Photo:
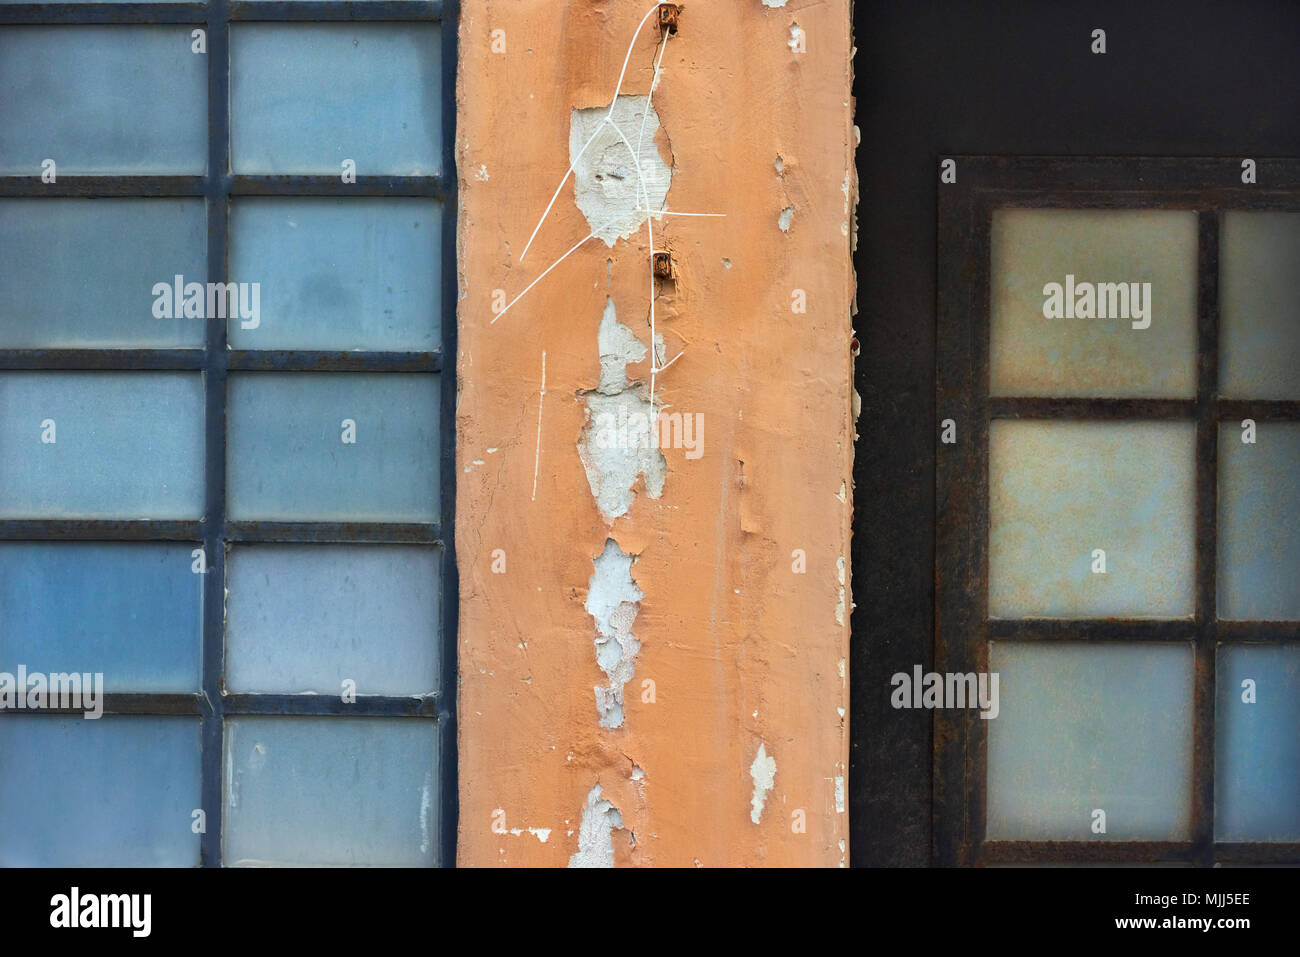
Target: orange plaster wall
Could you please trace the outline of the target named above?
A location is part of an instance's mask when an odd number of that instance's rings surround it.
[[[459,865],[565,866],[578,847],[580,819],[593,784],[619,809],[623,826],[611,833],[618,866],[839,865],[847,860],[848,555],[852,503],[851,266],[853,129],[849,0],[793,0],[776,9],[755,0],[698,0],[685,5],[653,99],[661,121],[660,152],[674,167],[668,209],[725,213],[725,218],[668,217],[655,223],[656,248],[671,250],[677,277],[658,288],[657,329],[680,360],[657,378],[657,392],[673,411],[704,414],[703,455],[690,461],[681,449],[665,449],[668,473],[661,498],[651,499],[640,484],[631,511],[608,525],[596,507],[577,449],[586,413],[578,392],[596,387],[600,371],[596,331],[609,295],[621,321],[648,345],[649,251],[644,230],[612,247],[592,239],[492,325],[495,290],[511,299],[590,230],[567,183],[524,263],[517,258],[569,163],[570,110],[608,105],[634,30],[651,3],[640,0],[462,0],[458,94],[459,263],[456,541],[460,574],[459,666]],[[594,562],[609,536],[638,557],[631,571],[644,596],[632,631],[641,642],[621,729],[599,728],[593,688],[606,682],[595,656],[595,623],[584,607]],[[650,21],[633,49],[622,93],[646,95],[659,29]],[[761,743],[777,767],[759,824],[751,821],[751,766]],[[792,22],[804,31],[806,53],[790,50]],[[791,312],[795,289],[807,293],[807,313]],[[806,574],[791,571],[795,549],[806,551]],[[649,361],[628,367],[629,378],[649,378]],[[655,702],[642,701],[643,680],[654,681]],[[784,208],[795,209],[788,232],[777,225]],[[791,827],[801,809],[807,830]]]

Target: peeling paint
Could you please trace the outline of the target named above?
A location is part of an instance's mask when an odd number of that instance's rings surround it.
[[[774,785],[774,779],[776,771],[776,763],[774,758],[767,755],[764,743],[760,743],[759,749],[750,768],[750,774],[753,781],[753,791],[750,816],[752,822],[756,824],[760,823],[767,795]]]
[[[573,868],[614,868],[613,831],[622,827],[622,817],[618,809],[609,801],[602,798],[602,787],[597,783],[588,794],[579,825],[578,840],[578,850],[570,856],[568,867]]]
[[[575,202],[586,218],[593,233],[612,247],[618,238],[627,239],[645,223],[649,210],[663,210],[673,173],[660,154],[655,139],[660,127],[659,115],[643,96],[620,95],[615,102],[609,124],[604,121],[610,110],[606,107],[572,110],[569,149],[574,171]]]
[[[791,206],[783,209],[778,219],[778,226],[784,232],[788,231],[791,225],[795,209]]]
[[[624,553],[613,539],[607,539],[604,551],[593,562],[595,570],[590,579],[585,609],[595,619],[598,631],[595,641],[597,662],[609,679],[608,687],[594,688],[600,727],[621,728],[624,718],[624,687],[633,676],[636,656],[642,644],[630,631],[644,595],[631,576],[632,555]]]

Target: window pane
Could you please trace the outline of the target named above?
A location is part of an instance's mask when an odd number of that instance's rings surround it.
[[[1238,422],[1220,425],[1218,561],[1218,615],[1224,619],[1300,620],[1300,482],[1300,423],[1257,423],[1253,445],[1241,441],[1247,434]]]
[[[201,375],[183,373],[42,373],[0,373],[0,517],[75,518],[198,519],[203,508],[203,389]]]
[[[261,282],[260,325],[245,330],[239,322],[229,323],[229,346],[238,349],[282,349],[432,351],[440,347],[441,206],[426,199],[381,198],[377,199],[292,199],[236,200],[231,213],[230,272],[232,280]]]
[[[1300,399],[1300,299],[1300,214],[1276,212],[1233,212],[1223,214],[1220,247],[1221,394],[1233,397],[1267,399]]]
[[[1243,645],[1220,647],[1218,658],[1216,730],[1216,811],[1215,836],[1218,841],[1257,842],[1300,842],[1300,721],[1300,645]]]
[[[1193,614],[1195,465],[1192,423],[997,420],[991,424],[989,444],[990,520],[989,567],[989,612],[994,617],[1179,617]]]
[[[224,859],[225,864],[430,866],[436,864],[439,804],[434,780],[438,757],[437,726],[434,720],[333,717],[244,717],[227,719],[225,730]]]
[[[440,32],[436,25],[297,24],[237,25],[231,30],[231,144],[233,168],[238,173],[306,173],[342,175],[344,160],[354,160],[357,175],[431,175],[439,172],[441,151],[442,79]]]
[[[435,521],[438,513],[439,403],[437,374],[311,374],[238,374],[229,379],[228,513],[235,520]]]
[[[182,717],[106,716],[91,721],[79,716],[9,714],[0,719],[0,750],[5,771],[0,777],[0,862],[5,866],[198,866],[200,836],[192,832],[193,810],[200,808],[200,720]]]
[[[54,159],[57,175],[101,173],[201,174],[206,170],[208,55],[191,52],[190,25],[162,26],[25,26],[0,28],[0,134],[0,174],[40,175],[44,159]]]
[[[990,670],[999,674],[999,716],[988,721],[988,773],[987,836],[999,840],[1183,840],[1189,835],[1192,756],[1192,695],[1195,658],[1190,644],[1132,644],[1067,642],[996,642],[990,646]],[[1105,812],[1105,834],[1093,832],[1096,809]]]
[[[29,672],[54,673],[62,672],[101,673],[108,692],[193,692],[199,688],[202,625],[201,602],[203,576],[192,571],[191,544],[2,543],[0,551],[0,665],[8,671],[23,663]]]
[[[170,287],[179,273],[186,281],[206,282],[206,223],[202,199],[149,200],[11,199],[0,202],[0,348],[203,347],[205,330],[202,319],[155,318],[153,286],[161,281]]]
[[[1197,214],[1183,211],[1117,210],[995,209],[991,237],[990,310],[990,392],[995,395],[1190,397],[1195,394],[1197,276]],[[1049,294],[1048,283],[1061,287]]]
[[[410,695],[436,691],[438,674],[439,562],[435,548],[397,545],[312,545],[258,545],[231,549],[227,567],[227,685],[233,691],[340,694],[345,678],[354,681],[357,695]]]

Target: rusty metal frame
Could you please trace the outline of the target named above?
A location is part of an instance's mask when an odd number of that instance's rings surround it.
[[[965,710],[934,712],[933,862],[942,865],[1047,862],[1178,862],[1206,866],[1218,863],[1300,863],[1300,844],[1223,843],[1214,841],[1214,746],[1215,656],[1221,642],[1300,642],[1300,622],[1223,622],[1216,614],[1217,423],[1250,416],[1260,421],[1300,421],[1300,401],[1225,400],[1218,395],[1218,310],[1219,213],[1229,210],[1300,210],[1300,159],[1257,159],[1259,184],[1242,185],[1240,158],[1098,158],[965,156],[957,159],[957,183],[938,185],[938,276],[937,411],[958,423],[958,444],[938,447],[936,471],[935,659],[938,672],[986,671],[989,640],[1010,638],[1049,641],[1186,640],[1195,645],[1191,840],[1178,842],[985,841],[987,723]],[[1195,614],[1191,619],[992,620],[988,614],[988,431],[994,418],[1155,419],[1193,421],[1197,429]],[[989,396],[989,257],[992,212],[999,207],[1064,208],[1156,208],[1198,211],[1198,355],[1196,396],[1190,400],[1010,398]]]
[[[205,392],[205,517],[196,521],[0,519],[0,541],[172,541],[203,545],[209,562],[203,597],[202,686],[193,694],[106,694],[105,714],[198,716],[201,725],[202,757],[201,805],[207,810],[207,828],[200,841],[200,865],[221,866],[223,723],[224,715],[341,715],[429,719],[437,725],[439,790],[438,862],[454,867],[458,807],[455,703],[458,590],[453,535],[455,508],[455,374],[443,375],[443,356],[456,356],[456,216],[442,217],[442,341],[437,351],[419,353],[228,350],[225,320],[210,319],[202,349],[66,349],[0,350],[0,371],[201,371]],[[198,197],[206,200],[208,281],[226,281],[229,210],[232,196],[427,197],[452,205],[455,195],[455,90],[459,4],[454,0],[212,0],[174,3],[20,3],[0,5],[0,26],[89,24],[194,25],[208,30],[208,171],[202,176],[62,176],[49,185],[36,176],[0,176],[0,197]],[[226,551],[231,542],[421,543],[439,548],[441,611],[438,643],[440,688],[418,696],[359,696],[355,704],[344,704],[339,695],[227,694],[224,689],[224,599]],[[229,35],[232,22],[442,22],[442,152],[440,173],[432,176],[358,176],[355,184],[343,184],[338,176],[234,175],[229,168]],[[440,509],[437,523],[226,522],[226,385],[228,373],[307,371],[439,374],[440,380]]]

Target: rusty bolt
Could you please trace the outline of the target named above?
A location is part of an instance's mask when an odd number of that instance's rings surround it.
[[[680,8],[677,4],[666,3],[659,6],[659,24],[662,33],[675,34],[677,33]]]
[[[655,278],[667,280],[672,279],[672,261],[670,252],[655,252],[653,255],[652,265]]]

